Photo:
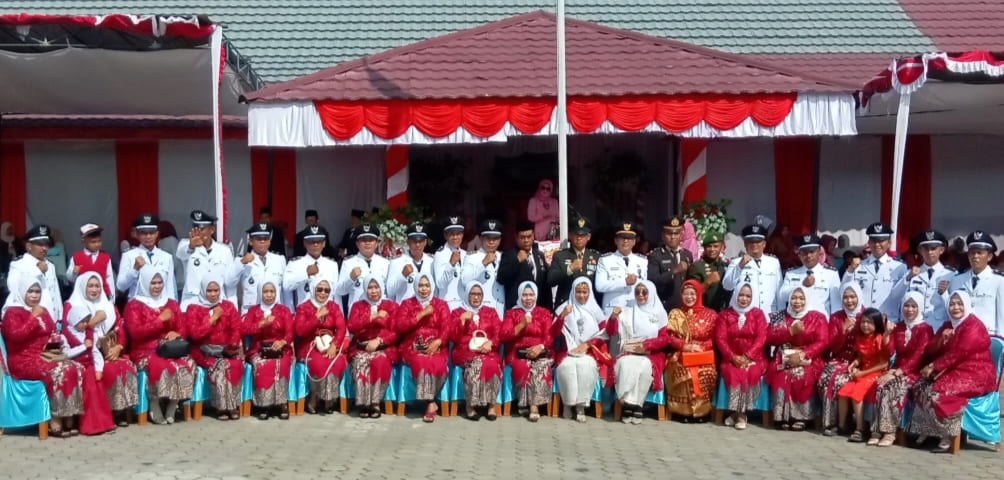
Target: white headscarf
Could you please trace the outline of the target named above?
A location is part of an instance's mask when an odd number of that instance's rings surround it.
[[[517,292],[517,307],[525,311],[523,312],[529,313],[537,306],[538,294],[538,288],[534,282],[526,281],[520,283]],[[532,307],[524,307],[522,300],[522,294],[527,288],[531,289],[534,295],[534,301]]]
[[[598,336],[602,337],[605,333],[600,331],[599,324],[605,317],[602,310],[596,302],[593,294],[591,281],[586,277],[579,277],[572,282],[569,300],[560,306],[556,311],[561,312],[569,305],[573,308],[564,319],[563,333],[569,351],[581,344]],[[586,284],[589,290],[589,298],[583,303],[579,303],[575,297],[575,291],[578,285]]]
[[[28,311],[32,311],[32,307],[27,306],[25,299],[28,290],[33,286],[38,285],[41,289],[41,283],[34,278],[28,275],[20,275],[18,279],[17,285],[15,285],[15,290],[10,292],[9,295],[0,312],[0,316],[5,315],[10,308],[21,308]]]
[[[811,310],[808,304],[808,300],[807,296],[805,304],[800,312],[795,312],[791,305],[791,299],[793,295],[796,291],[800,291],[805,296],[805,289],[801,285],[797,285],[788,291],[787,300],[788,298],[787,314],[796,320],[799,320],[807,314]]]
[[[383,300],[387,298],[386,295],[384,282],[378,277],[370,275],[364,278],[364,280],[361,284],[363,291],[362,299],[366,301],[371,307],[377,307]],[[379,299],[375,301],[369,300],[368,290],[371,282],[376,282],[379,286],[381,295]]]
[[[331,291],[329,294],[329,301],[334,297],[334,287],[326,279],[316,274],[309,282],[310,295],[309,300],[315,308],[319,309],[325,304],[320,302],[316,298],[316,288],[322,283],[326,283]]]
[[[170,299],[166,292],[167,287],[166,282],[159,296],[153,297],[150,290],[150,285],[155,277],[160,277],[163,283],[165,277],[164,273],[156,267],[150,264],[146,264],[139,270],[139,278],[137,284],[137,291],[134,299],[154,309],[159,309],[166,305]]]
[[[436,285],[433,277],[429,274],[425,272],[422,272],[415,276],[413,287],[415,298],[419,301],[423,308],[429,304],[434,296]],[[422,278],[427,278],[431,288],[429,295],[426,297],[422,297],[419,293],[419,284]]]
[[[99,311],[104,311],[106,318],[102,323],[95,326],[96,337],[102,337],[114,327],[117,314],[114,306],[104,293],[102,277],[97,272],[89,271],[78,276],[75,282],[74,289],[68,301],[70,308],[67,314],[67,329],[81,340],[85,332],[77,331],[75,326],[88,316],[92,316]],[[97,279],[101,288],[97,300],[89,300],[86,295],[87,284],[92,278]]]
[[[668,316],[657,294],[655,286],[651,281],[642,280],[633,287],[633,293],[641,286],[645,286],[649,292],[645,303],[639,304],[634,294],[626,307],[632,311],[632,339],[649,339],[657,337],[660,330],[668,324]]]
[[[844,284],[840,290],[841,294],[841,307],[848,318],[856,318],[864,310],[863,303],[863,292],[859,284],[853,280]],[[854,310],[850,311],[843,307],[842,299],[847,290],[851,290],[855,293],[858,302]],[[923,302],[919,303],[922,307]]]
[[[752,298],[756,298],[755,290],[752,284],[748,282],[746,282],[739,285],[733,292],[730,302],[730,306],[738,315],[738,325],[740,329],[744,326],[746,319],[746,314],[755,307],[754,303],[752,302]],[[741,307],[738,302],[740,292],[743,287],[749,287],[751,294],[751,302],[745,307]]]
[[[259,305],[265,317],[269,316],[274,306],[279,305],[279,287],[274,281],[263,281],[258,286],[258,292]],[[266,304],[262,294],[266,285],[272,285],[276,292],[275,298],[271,304]]]
[[[952,297],[958,296],[964,305],[964,312],[960,319],[953,319],[949,311],[948,317],[951,322],[953,329],[957,329],[960,324],[973,314],[971,303],[971,298],[968,292],[960,289],[952,293],[950,297],[949,304]],[[948,311],[948,303],[944,306]]]
[[[198,304],[206,308],[212,308],[223,302],[223,297],[224,281],[217,275],[205,275],[201,281],[198,300]],[[220,294],[216,302],[211,302],[206,295],[206,291],[211,283],[216,283],[220,291]]]
[[[914,291],[909,291],[904,296],[901,303],[901,317],[905,326],[905,341],[909,343],[911,336],[913,327],[924,322],[923,314],[924,298],[920,292]],[[905,313],[903,313],[903,308],[909,300],[914,301],[918,309],[915,319],[907,319]]]

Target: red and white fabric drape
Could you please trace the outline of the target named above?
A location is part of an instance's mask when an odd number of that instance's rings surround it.
[[[680,144],[680,201],[685,211],[688,205],[705,199],[707,195],[707,147],[708,141],[704,139],[681,139]]]
[[[862,108],[867,107],[872,97],[894,91],[900,94],[907,94],[915,92],[923,86],[931,75],[958,75],[962,76],[975,74],[998,78],[1004,77],[1004,59],[989,51],[970,51],[962,53],[937,52],[893,61],[890,67],[881,72],[863,87],[860,95]]]

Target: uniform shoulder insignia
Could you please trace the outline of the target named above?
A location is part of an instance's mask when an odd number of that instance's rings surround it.
[[[441,245],[436,251],[437,253],[444,250],[446,247],[445,243],[444,245]]]
[[[957,276],[960,276],[965,274],[969,272],[971,269],[968,268],[957,272]]]
[[[613,252],[609,252],[600,255],[601,258],[609,256],[613,254]]]
[[[948,271],[954,273],[958,272],[957,271],[954,267],[948,266],[942,266]]]
[[[633,253],[632,255],[640,258],[647,259],[647,257],[648,256],[637,253]]]
[[[297,261],[302,258],[304,257],[302,256],[297,256],[292,258],[288,261],[291,263]]]
[[[1004,276],[1004,272],[1001,271],[996,269],[993,269],[993,273],[1000,276]]]
[[[26,254],[21,254],[23,255],[19,255],[14,258],[13,261],[17,261],[22,259],[25,255]]]
[[[776,256],[770,253],[765,252],[761,255],[773,258],[777,258]]]
[[[785,269],[785,273],[793,271],[801,267],[792,267],[786,270]]]
[[[824,265],[824,268],[828,270],[835,271],[837,271],[837,269],[832,266],[828,265]]]

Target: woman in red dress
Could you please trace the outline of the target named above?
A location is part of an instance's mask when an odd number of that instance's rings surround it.
[[[587,277],[580,277],[573,281],[571,288],[573,295],[566,303],[558,308],[558,320],[552,327],[552,337],[563,337],[564,341],[557,351],[555,357],[556,369],[555,373],[564,407],[563,417],[572,418],[572,407],[577,422],[585,422],[585,408],[591,400],[598,379],[602,378],[605,383],[613,378],[608,371],[613,365],[613,360],[608,351],[608,341],[607,328],[608,322],[616,322],[620,309],[616,308],[608,319],[592,296],[593,286]]]
[[[520,410],[528,409],[528,419],[532,422],[539,421],[539,405],[549,403],[552,393],[553,338],[551,334],[552,323],[554,318],[550,311],[537,305],[537,286],[532,282],[526,281],[519,285],[520,303],[506,313],[503,322],[501,338],[506,345],[506,361],[512,368],[512,379],[517,392],[518,405]]]
[[[216,408],[219,421],[240,419],[238,410],[241,398],[244,358],[242,354],[241,323],[240,316],[234,304],[228,300],[222,299],[223,280],[208,274],[201,283],[200,295],[197,302],[190,305],[185,313],[190,335],[193,342],[190,353],[196,364],[206,369],[210,387],[210,397],[212,405]]]
[[[242,319],[242,333],[250,337],[246,357],[253,369],[253,405],[261,409],[257,417],[261,420],[267,420],[269,416],[268,410],[277,411],[279,419],[285,420],[289,418],[287,398],[292,361],[293,323],[293,316],[287,307],[279,303],[279,286],[271,281],[263,281],[258,286],[258,294],[259,304],[250,307]]]
[[[839,406],[838,424],[842,425],[846,423],[849,407],[853,407],[856,423],[855,429],[847,441],[859,443],[864,441],[864,402],[867,396],[874,400],[874,388],[877,380],[888,367],[889,357],[887,345],[889,339],[884,335],[886,321],[882,312],[874,308],[868,308],[862,313],[858,322],[858,332],[854,344],[856,357],[848,367],[849,380],[838,390]]]
[[[914,406],[906,431],[919,435],[916,443],[921,444],[930,436],[940,436],[940,444],[931,452],[946,453],[950,450],[952,439],[960,434],[962,413],[970,398],[981,396],[998,389],[995,368],[990,355],[990,337],[982,321],[971,313],[971,298],[965,290],[958,290],[951,295],[948,306],[949,321],[945,322],[927,345],[925,361],[930,360],[919,372],[920,378],[911,390]]]
[[[705,418],[711,411],[711,398],[717,385],[717,373],[714,360],[713,343],[717,314],[714,310],[703,306],[703,291],[699,281],[691,279],[684,282],[681,287],[681,307],[671,310],[668,319],[669,345],[675,352],[668,357],[665,374],[666,396],[668,410],[672,413],[684,416],[684,420]],[[704,359],[697,361],[691,361],[686,358],[697,358],[699,354]]]
[[[447,380],[447,370],[450,312],[449,306],[443,300],[433,297],[434,287],[432,276],[426,273],[420,273],[414,280],[415,296],[403,301],[397,311],[395,323],[395,329],[399,337],[399,349],[402,360],[409,365],[416,387],[416,399],[427,402],[425,414],[422,421],[429,423],[434,421],[438,409],[436,397]]]
[[[773,400],[773,417],[783,430],[804,431],[806,422],[814,418],[818,409],[818,399],[814,389],[823,368],[822,355],[829,343],[826,319],[823,314],[808,308],[803,287],[797,286],[788,292],[788,310],[772,314],[767,343],[777,348],[766,374],[767,383],[771,388]]]
[[[860,286],[855,282],[850,282],[842,286],[842,310],[831,315],[828,327],[830,342],[828,355],[829,359],[824,366],[816,388],[821,401],[824,430],[822,435],[831,436],[844,432],[845,425],[838,418],[838,392],[850,378],[848,367],[856,357],[854,347],[858,329],[857,322],[863,310],[861,303],[862,293]]]
[[[375,277],[368,277],[363,279],[362,285],[366,285],[365,296],[351,306],[347,329],[354,337],[349,349],[356,390],[356,403],[360,410],[360,418],[377,418],[381,416],[380,403],[383,399],[390,382],[393,364],[397,361],[397,351],[395,347],[397,336],[392,325],[398,305],[385,297],[385,290],[381,281]]]
[[[309,283],[311,297],[296,307],[295,332],[299,339],[296,349],[297,359],[306,365],[310,392],[305,409],[308,413],[315,414],[319,412],[325,414],[333,412],[335,408],[335,401],[340,397],[339,388],[342,376],[347,366],[346,352],[341,351],[346,346],[347,329],[345,319],[338,304],[331,299],[332,287],[328,281],[316,275]]]
[[[927,323],[921,314],[924,298],[922,294],[916,291],[910,291],[903,298],[901,320],[889,335],[888,355],[896,358],[894,368],[886,372],[877,380],[876,405],[871,428],[871,437],[867,444],[885,447],[893,445],[896,432],[901,424],[903,409],[910,388],[918,378],[922,356],[929,342],[934,336],[933,328]]]
[[[164,282],[165,274],[152,265],[146,265],[140,269],[136,296],[128,302],[124,311],[125,326],[128,333],[128,356],[135,362],[138,369],[147,371],[147,392],[150,420],[156,424],[173,424],[179,403],[192,397],[193,392],[195,364],[189,355],[181,351],[169,352],[166,346],[179,343],[188,337],[188,329],[178,303],[164,292]],[[161,407],[161,400],[166,401],[166,410]]]
[[[44,382],[50,401],[52,418],[49,429],[53,436],[65,438],[71,435],[70,426],[73,417],[83,413],[82,385],[83,367],[78,363],[67,359],[61,352],[66,341],[56,329],[56,324],[46,309],[40,305],[42,294],[41,285],[36,278],[22,275],[3,308],[0,330],[7,348],[7,360],[10,376],[16,380],[39,380]]]
[[[490,421],[497,420],[497,413],[494,406],[502,383],[502,365],[499,353],[501,322],[494,307],[483,306],[484,290],[483,286],[476,282],[471,282],[466,289],[463,306],[456,308],[451,315],[451,334],[454,345],[452,354],[453,364],[463,367],[463,376],[466,412],[466,418],[477,421],[479,418],[477,409],[482,408],[487,409],[485,416]],[[475,337],[485,339],[472,341]]]
[[[734,291],[729,307],[718,314],[715,332],[715,344],[721,355],[720,371],[728,393],[728,409],[734,413],[727,422],[739,430],[747,429],[747,412],[752,410],[761,391],[761,382],[767,363],[763,353],[767,335],[767,321],[763,312],[752,304],[754,296],[753,287],[747,282]]]

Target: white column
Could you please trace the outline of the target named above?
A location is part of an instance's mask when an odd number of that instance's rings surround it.
[[[565,55],[565,23],[564,0],[557,0],[556,15],[557,47],[557,113],[556,118],[558,129],[558,186],[560,233],[560,238],[565,241],[568,237],[568,178],[567,155],[567,125],[566,102]]]
[[[907,134],[909,119],[911,99],[911,93],[905,93],[900,95],[897,117],[894,147],[892,195],[891,204],[890,226],[894,232],[894,237],[892,240],[892,247],[895,251],[897,242],[895,236],[899,232],[898,225],[902,178],[905,152],[905,145]]]

